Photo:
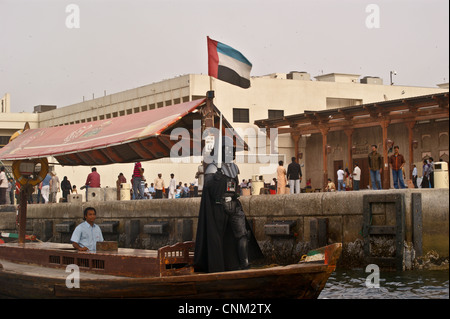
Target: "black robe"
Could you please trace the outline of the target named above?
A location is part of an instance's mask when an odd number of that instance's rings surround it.
[[[195,246],[194,261],[195,270],[201,272],[219,272],[239,269],[239,262],[237,246],[237,240],[234,236],[228,221],[228,215],[225,213],[222,205],[217,203],[224,193],[226,188],[226,178],[220,171],[211,178],[205,178],[205,183],[203,187],[198,222]],[[264,258],[262,253],[247,220],[246,219],[246,226],[249,240],[248,249],[249,261]]]

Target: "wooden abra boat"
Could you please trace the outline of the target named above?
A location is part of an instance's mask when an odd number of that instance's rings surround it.
[[[0,295],[4,297],[17,298],[65,298],[69,297],[90,298],[231,298],[317,298],[324,287],[330,275],[334,270],[342,249],[341,244],[334,244],[312,251],[300,263],[284,266],[264,267],[253,269],[215,273],[196,273],[192,267],[194,242],[189,242],[163,247],[158,250],[142,250],[117,248],[117,244],[106,242],[96,253],[78,252],[69,244],[43,243],[10,243],[0,244]],[[75,273],[71,269],[79,269],[79,288],[75,284]]]

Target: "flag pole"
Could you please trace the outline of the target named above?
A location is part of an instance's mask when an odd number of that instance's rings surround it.
[[[217,165],[218,169],[221,169],[222,163],[222,112],[220,112],[219,130],[218,153],[218,160]]]

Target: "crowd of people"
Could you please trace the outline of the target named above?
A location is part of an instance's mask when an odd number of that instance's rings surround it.
[[[287,192],[286,187],[289,186],[289,192],[292,194],[296,193],[300,193],[300,186],[302,179],[302,172],[300,164],[297,163],[295,157],[291,157],[291,162],[288,166],[287,171],[284,167],[284,162],[279,160],[279,165],[277,169],[276,190],[276,194],[286,194]]]
[[[341,166],[338,168],[337,175],[337,181],[338,185],[337,190],[335,184],[329,177],[325,190],[330,192],[331,191],[360,190],[361,170],[357,162],[355,162],[354,168],[352,173],[350,173],[347,167],[344,171]],[[393,185],[395,189],[402,189],[407,188],[406,179],[405,164],[406,162],[404,157],[399,151],[399,146],[394,146],[393,148],[394,154],[388,157],[388,163],[392,173]],[[417,167],[413,163],[412,178],[412,182],[415,188],[434,188],[434,161],[432,157],[423,160],[422,177],[419,179]],[[381,176],[383,169],[383,157],[378,153],[376,145],[371,145],[372,150],[368,157],[369,171],[371,183],[371,188],[374,190],[378,190],[382,189]],[[420,185],[418,184],[418,180],[420,180]]]
[[[72,186],[65,175],[64,180],[60,182],[59,178],[55,172],[49,172],[39,185],[33,186],[33,189],[26,202],[30,204],[35,203],[57,203],[57,195],[62,189],[63,201],[67,201],[67,195],[70,193],[77,193],[76,185]],[[18,204],[20,201],[20,196],[21,184],[13,179],[12,177],[6,178],[6,175],[0,174],[1,183],[6,183],[5,191],[0,193],[0,204],[12,204],[15,200]],[[5,174],[4,170],[1,171]]]
[[[169,185],[166,186],[165,182],[161,173],[158,173],[154,181],[149,184],[144,174],[145,171],[140,162],[136,162],[131,177],[130,199],[135,200],[148,199],[177,198],[198,197],[198,177],[196,174],[194,181],[190,183],[177,182],[173,173],[170,176]],[[95,168],[92,168],[92,173],[88,175],[86,183],[82,188],[96,187],[100,187],[100,175],[97,173]],[[122,188],[121,185],[127,183],[127,179],[123,173],[119,173],[116,183],[117,191],[117,199],[119,200],[121,197],[120,193]],[[92,174],[96,174],[93,176],[89,176]],[[95,185],[93,187],[93,180]]]
[[[269,186],[275,194],[300,193],[300,183],[302,179],[302,174],[300,165],[296,162],[296,158],[292,156],[292,161],[289,165],[287,171],[283,165],[283,161],[280,161],[277,170],[277,177],[272,180]],[[360,190],[361,176],[362,172],[358,162],[355,160],[353,170],[339,166],[336,173],[337,177],[336,183],[329,177],[324,189],[327,192],[339,191]],[[399,146],[394,146],[392,155],[388,157],[388,163],[392,173],[393,185],[395,189],[402,189],[407,188],[405,166],[406,162],[404,157],[399,151]],[[383,158],[377,149],[377,145],[371,145],[371,151],[368,155],[368,162],[371,185],[371,189],[376,190],[382,189],[381,175],[383,170]],[[422,174],[419,178],[417,167],[413,163],[412,178],[412,182],[415,188],[434,188],[434,161],[432,157],[423,160]],[[312,191],[311,179],[307,179],[305,191]]]
[[[140,163],[136,163],[131,179],[130,199],[137,199],[174,198],[198,197],[198,175],[191,183],[176,182],[174,174],[172,174],[167,188],[161,173],[149,185],[144,175],[144,170]],[[69,194],[78,194],[78,189],[76,185],[72,185],[67,176],[64,176],[62,182],[55,172],[49,172],[40,184],[33,187],[34,188],[27,200],[28,204],[37,203],[56,203],[58,194],[62,192],[60,201],[67,202]],[[21,184],[12,178],[6,179],[5,168],[1,166],[0,179],[0,204],[10,204],[15,202],[19,203],[20,192]],[[97,171],[96,167],[93,167],[87,177],[85,184],[80,187],[80,190],[86,190],[86,197],[90,188],[101,188],[100,175]],[[116,182],[118,199],[120,199],[120,187],[122,183],[128,183],[123,173],[120,173]]]
[[[144,175],[144,170],[140,162],[136,162],[131,178],[130,199],[182,198],[198,196],[198,174],[191,183],[177,181],[174,174],[171,175],[167,186],[160,172],[150,185]],[[28,199],[28,203],[55,203],[59,192],[62,192],[61,201],[66,202],[69,194],[78,194],[77,185],[72,185],[66,175],[61,182],[55,172],[49,172],[39,185],[34,186],[34,190]],[[302,173],[301,166],[296,162],[296,158],[292,157],[291,162],[286,170],[283,161],[279,161],[279,165],[277,169],[277,177],[272,180],[269,187],[272,193],[281,194],[292,193],[300,193],[300,186],[302,179]],[[327,184],[324,189],[328,192],[337,191],[360,190],[361,172],[358,162],[355,162],[352,172],[347,168],[338,167],[337,173],[337,187],[331,178],[328,178]],[[394,154],[388,157],[388,163],[391,169],[394,188],[399,189],[406,188],[405,158],[399,151],[399,146],[393,146]],[[19,203],[20,189],[20,184],[12,178],[6,178],[5,167],[2,166],[0,172],[0,205],[14,203],[14,198]],[[369,171],[372,190],[382,189],[381,176],[383,169],[383,157],[377,150],[377,146],[372,144],[368,159]],[[434,158],[423,159],[422,176],[418,176],[418,168],[413,164],[412,177],[412,182],[415,188],[434,188]],[[86,189],[86,196],[90,187],[101,187],[100,175],[94,166],[80,190]],[[117,199],[120,199],[120,192],[121,184],[128,182],[123,173],[119,173],[116,183],[117,191]],[[245,189],[251,189],[252,180],[244,180],[240,183],[241,193]],[[306,189],[311,189],[311,179],[308,179]]]
[[[145,176],[144,175],[144,170],[140,162],[136,162],[134,168],[131,178],[131,183],[132,187],[130,190],[130,198],[138,200],[141,199],[160,199],[164,198],[173,199],[177,198],[198,197],[198,175],[196,175],[194,181],[190,183],[177,182],[174,173],[170,174],[170,179],[167,187],[161,173],[158,173],[157,177],[149,185]],[[120,185],[127,182],[126,177],[120,172],[116,184],[118,191],[118,199],[120,199]]]

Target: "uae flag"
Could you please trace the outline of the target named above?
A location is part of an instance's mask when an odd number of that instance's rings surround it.
[[[247,58],[238,51],[227,45],[211,39],[207,36],[208,52],[208,75],[218,79],[243,88],[250,88],[250,73],[252,65],[247,59]]]

